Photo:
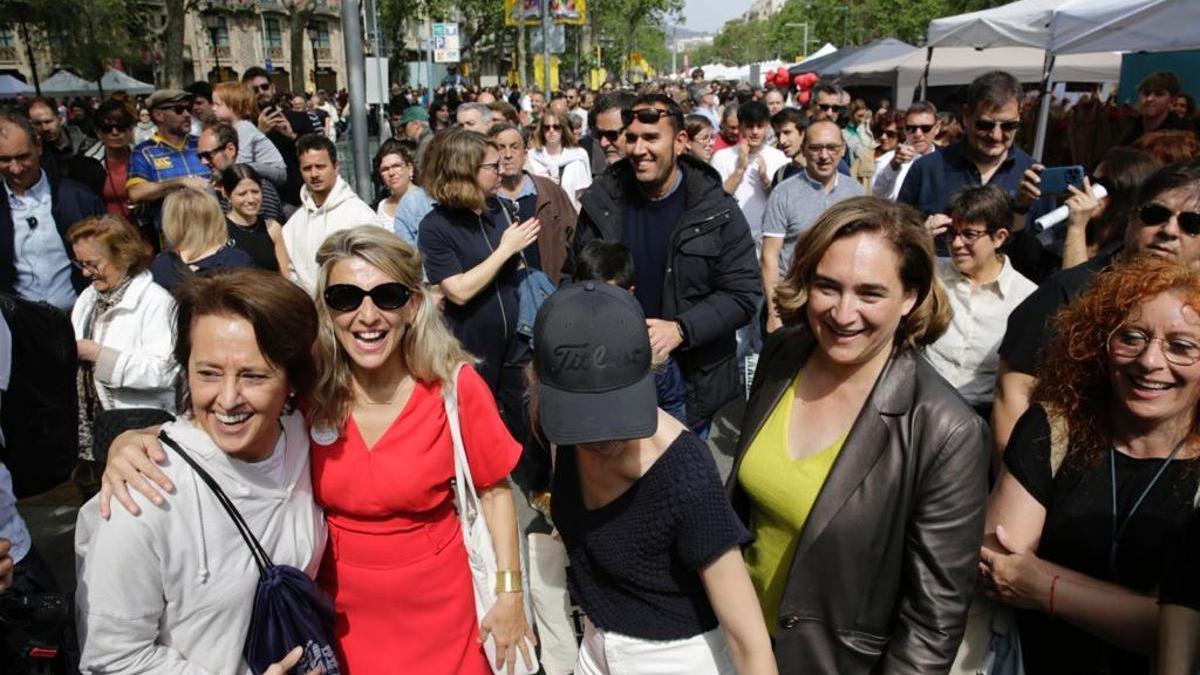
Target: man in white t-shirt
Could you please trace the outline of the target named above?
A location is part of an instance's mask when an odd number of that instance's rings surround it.
[[[735,197],[747,220],[758,251],[761,252],[762,220],[771,184],[776,172],[790,161],[784,153],[766,143],[769,127],[769,114],[766,106],[760,102],[750,101],[737,109],[740,141],[737,145],[721,150],[714,154],[711,164],[720,174],[726,191]]]
[[[875,197],[891,199],[897,198],[909,170],[916,159],[933,152],[937,149],[934,139],[938,132],[937,109],[932,103],[921,101],[913,104],[905,114],[904,142],[898,145],[895,149],[884,154],[877,159],[872,191]]]

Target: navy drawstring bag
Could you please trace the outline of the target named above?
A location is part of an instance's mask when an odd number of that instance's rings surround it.
[[[231,518],[250,549],[261,576],[256,588],[250,624],[244,648],[244,657],[254,675],[262,675],[271,665],[280,660],[297,646],[303,647],[303,655],[292,672],[304,674],[320,666],[326,675],[341,675],[332,641],[334,615],[332,602],[303,571],[291,566],[274,564],[231,501],[211,476],[204,470],[167,434],[160,432],[160,439],[180,456],[212,491]]]

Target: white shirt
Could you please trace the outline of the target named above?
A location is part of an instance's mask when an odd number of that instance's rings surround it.
[[[1015,270],[1007,259],[1003,257],[1001,272],[995,280],[973,288],[971,281],[960,273],[948,258],[937,258],[936,274],[946,291],[953,314],[947,332],[925,349],[925,356],[934,367],[971,404],[988,404],[993,400],[998,358],[998,349],[1006,328],[1009,313],[1037,288],[1035,284]]]
[[[760,176],[758,161],[753,153],[740,182],[733,193],[748,223],[756,245],[756,251],[761,254],[762,222],[767,203],[768,192],[764,185],[764,179]],[[710,164],[719,172],[724,183],[736,170],[739,147],[735,145],[715,152]],[[756,154],[761,155],[765,163],[766,177],[773,177],[780,168],[791,161],[783,152],[775,148],[764,145]]]
[[[872,194],[876,197],[895,200],[898,196],[908,172],[916,159],[936,151],[937,146],[931,143],[928,152],[917,156],[912,160],[901,165],[900,169],[895,169],[890,165],[896,150],[889,151],[876,159],[872,188]]]

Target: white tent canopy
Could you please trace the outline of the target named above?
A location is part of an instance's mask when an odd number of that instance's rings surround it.
[[[40,87],[43,95],[56,97],[79,96],[86,96],[98,94],[97,83],[85,79],[67,70],[59,70],[41,82]]]
[[[134,95],[151,94],[155,89],[154,85],[140,81],[120,71],[110,68],[102,77],[100,82],[106,94],[116,91],[122,91]]]
[[[929,86],[965,85],[979,75],[1001,67],[1022,82],[1040,82],[1043,76],[1044,50],[1028,47],[1000,47],[984,51],[966,47],[934,48],[929,70]],[[916,49],[907,55],[872,63],[853,65],[842,70],[840,81],[846,86],[889,86],[893,88],[895,100],[902,106],[912,100],[926,65],[926,49]],[[1097,53],[1066,56],[1056,59],[1052,73],[1052,80],[1066,82],[1113,82],[1119,77],[1121,55],[1113,53]]]
[[[3,73],[0,77],[0,98],[14,97],[23,94],[33,93],[36,89],[11,75]]]
[[[1002,6],[934,20],[928,26],[926,47],[973,47],[979,49],[1006,46],[1023,46],[1045,48],[1049,41],[1049,27],[1054,10],[1068,0],[1019,0]]]
[[[1200,0],[1071,0],[1058,8],[1051,21],[1048,48],[1056,54],[1108,51],[1171,51],[1200,48]]]

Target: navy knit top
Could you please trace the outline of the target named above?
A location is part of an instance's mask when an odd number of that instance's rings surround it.
[[[560,446],[553,485],[552,515],[569,555],[568,581],[570,591],[594,625],[599,629],[646,640],[673,640],[689,638],[716,628],[718,623],[697,571],[732,549],[753,539],[733,512],[708,446],[696,434],[685,430],[627,492],[598,509],[589,510],[583,505],[575,453],[586,451]]]

